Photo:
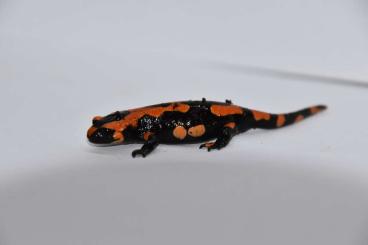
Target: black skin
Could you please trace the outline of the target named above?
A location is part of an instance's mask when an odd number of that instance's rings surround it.
[[[214,104],[224,104],[225,103],[214,102],[208,102],[203,98],[201,102],[196,101],[186,102],[185,103],[190,105],[191,109],[187,113],[173,112],[165,112],[157,121],[157,118],[146,116],[139,120],[138,127],[138,131],[145,132],[152,131],[158,136],[151,136],[148,141],[144,142],[142,148],[133,151],[132,154],[133,157],[140,155],[144,157],[153,151],[160,143],[169,144],[197,143],[212,139],[216,139],[213,145],[206,147],[206,144],[201,144],[199,148],[205,148],[209,151],[216,149],[220,149],[226,146],[230,141],[232,137],[236,134],[238,130],[224,127],[224,124],[235,121],[241,123],[244,118],[240,115],[232,115],[224,117],[217,117],[210,112],[210,106]],[[190,137],[189,135],[183,140],[179,140],[172,135],[172,132],[177,125],[187,125],[187,128],[201,124],[206,125],[206,133],[201,137]],[[231,100],[226,100],[225,104],[231,104]],[[242,128],[242,132],[249,129]],[[168,106],[165,103],[164,106]]]
[[[253,110],[241,107],[242,113],[229,114],[222,116],[218,116],[211,112],[211,106],[215,105],[228,106],[233,106],[230,100],[223,102],[208,101],[204,98],[200,101],[186,101],[153,105],[146,108],[165,107],[172,105],[174,109],[181,104],[189,105],[189,110],[184,112],[180,111],[165,111],[157,117],[145,114],[138,118],[135,126],[130,125],[121,132],[124,137],[123,143],[143,143],[142,147],[132,152],[132,157],[140,156],[145,157],[153,151],[160,144],[172,144],[195,143],[206,142],[215,138],[215,142],[201,144],[199,148],[205,148],[209,151],[216,149],[218,150],[227,146],[231,140],[233,136],[253,128],[272,129],[280,127],[277,123],[280,115],[265,113],[270,117],[267,119],[257,119],[254,114]],[[117,122],[121,120],[125,120],[127,116],[134,112],[128,111],[118,111],[93,122],[93,126],[97,130],[87,138],[93,143],[100,144],[107,144],[114,143],[113,135],[115,131],[112,129],[105,128],[105,124],[112,122]],[[205,128],[205,133],[198,137],[193,137],[188,134],[182,139],[177,138],[173,133],[174,129],[179,126],[183,127],[187,130],[198,125],[203,125]],[[315,113],[311,111],[311,107],[296,112],[283,114],[285,119],[282,127],[292,124],[301,116],[305,118]],[[326,108],[325,106],[316,106],[317,110],[322,110]],[[148,131],[150,134],[148,138],[143,137]],[[228,123],[232,124],[231,128]]]

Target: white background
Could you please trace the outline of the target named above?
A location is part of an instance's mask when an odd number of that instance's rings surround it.
[[[1,111],[0,212],[0,244],[204,244],[366,244],[368,221],[368,159],[367,155],[368,55],[368,4],[365,0],[343,1],[113,1],[42,1],[2,0],[0,4],[0,107]],[[257,130],[235,137],[226,149],[209,153],[197,149],[197,145],[175,146],[160,145],[147,159],[132,159],[130,152],[141,146],[134,145],[97,148],[86,144],[85,135],[93,116],[166,101],[199,99],[203,97],[213,101],[229,99],[242,106],[272,112],[285,112],[320,103],[329,105],[328,111],[297,125],[274,131]]]

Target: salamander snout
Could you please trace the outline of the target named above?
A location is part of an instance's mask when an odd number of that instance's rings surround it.
[[[112,143],[116,144],[124,142],[124,135],[123,131],[124,127],[122,127],[121,122],[121,112],[115,112],[104,117],[98,116],[94,117],[92,121],[92,126],[88,129],[87,133],[87,137],[90,142],[96,144],[112,144]]]
[[[114,132],[114,130],[102,127],[100,128],[91,127],[88,131],[87,133],[87,137],[90,142],[96,144],[109,144],[115,142],[116,140],[114,137],[115,130]]]

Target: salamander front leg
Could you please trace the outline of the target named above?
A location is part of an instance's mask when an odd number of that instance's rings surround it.
[[[221,134],[217,137],[216,141],[212,142],[208,142],[200,145],[200,149],[203,148],[207,148],[208,151],[215,149],[219,150],[224,147],[227,146],[230,141],[235,133],[235,130],[232,128],[228,127],[224,127],[222,130]]]
[[[157,140],[153,137],[150,137],[144,144],[141,148],[141,149],[134,150],[132,153],[132,156],[133,158],[137,156],[138,155],[142,155],[140,156],[145,157],[153,151],[159,144]]]

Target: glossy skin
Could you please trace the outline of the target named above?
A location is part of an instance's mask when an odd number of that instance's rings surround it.
[[[205,148],[209,151],[213,149],[220,149],[226,146],[234,135],[241,133],[253,128],[272,129],[286,126],[302,120],[307,117],[326,109],[326,107],[322,105],[310,107],[296,112],[284,114],[272,114],[249,109],[234,105],[228,100],[224,102],[207,101],[203,98],[202,101],[185,101],[159,104],[125,111],[118,111],[103,117],[98,116],[93,119],[93,124],[87,132],[87,136],[90,142],[96,144],[116,144],[143,143],[143,147],[132,152],[133,157],[140,155],[144,157],[150,153],[160,144],[173,144],[196,143],[207,141],[213,139],[217,140],[201,144],[199,148]]]

